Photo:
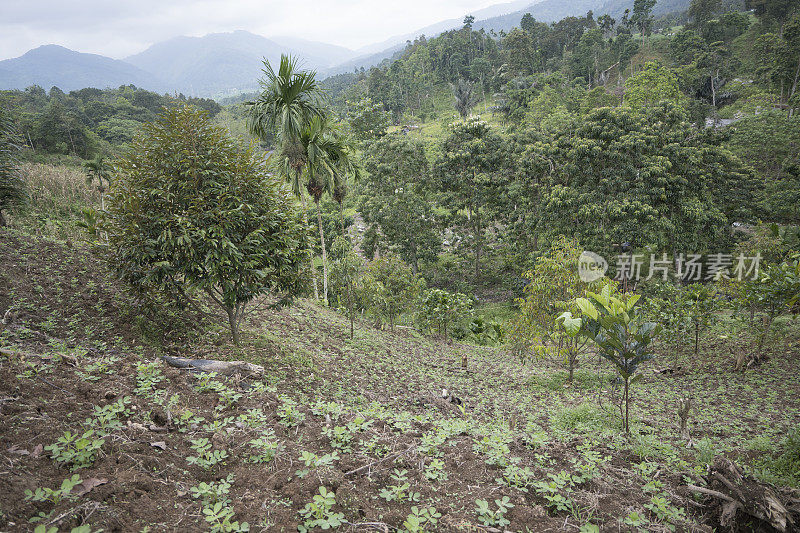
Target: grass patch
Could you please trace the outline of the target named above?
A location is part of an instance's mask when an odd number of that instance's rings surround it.
[[[611,414],[596,404],[590,403],[583,403],[573,407],[566,407],[554,413],[550,418],[551,431],[561,438],[569,438],[573,436],[602,433],[608,429],[619,429],[619,424]]]
[[[557,370],[559,371],[551,371],[545,374],[535,374],[528,379],[527,385],[533,389],[553,391],[558,391],[568,388],[578,389],[587,391],[596,390],[603,384],[609,383],[611,376],[610,374],[599,374],[583,370],[575,370],[571,386],[568,380],[569,375],[567,371]]]

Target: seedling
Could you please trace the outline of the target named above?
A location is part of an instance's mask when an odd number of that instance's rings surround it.
[[[189,464],[195,464],[206,470],[216,465],[224,462],[228,455],[227,450],[212,449],[212,445],[206,437],[192,440],[191,448],[197,453],[197,456],[192,456],[185,458]]]
[[[336,503],[335,493],[327,490],[324,486],[319,486],[319,493],[313,497],[312,502],[306,504],[304,508],[300,511],[300,515],[305,521],[298,528],[299,533],[305,533],[317,527],[325,530],[339,527],[344,524],[344,513],[335,513],[331,510]]]
[[[95,430],[89,430],[80,435],[67,431],[59,438],[57,442],[45,447],[44,449],[51,452],[51,456],[57,463],[66,465],[73,471],[91,466],[94,462],[97,453],[105,442],[106,440],[95,438]]]
[[[507,495],[502,498],[494,500],[497,510],[491,510],[490,505],[486,500],[480,499],[476,500],[476,512],[478,516],[478,520],[485,526],[502,527],[509,525],[510,521],[505,518],[505,514],[509,509],[515,506],[510,503],[510,499]]]
[[[442,515],[437,511],[435,507],[424,507],[420,508],[412,505],[411,512],[403,524],[403,528],[410,533],[422,533],[426,531],[434,531],[439,519]]]
[[[410,490],[410,484],[407,480],[407,470],[401,470],[395,469],[391,477],[396,483],[383,489],[378,494],[388,502],[393,501],[419,501],[421,496],[419,492],[414,492]]]

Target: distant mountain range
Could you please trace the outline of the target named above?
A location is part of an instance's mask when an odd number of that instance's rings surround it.
[[[448,20],[353,51],[343,47],[290,37],[267,38],[244,31],[211,34],[201,37],[177,37],[153,45],[145,51],[121,60],[115,60],[101,55],[81,53],[56,45],[47,45],[34,49],[19,57],[0,61],[0,89],[20,89],[36,84],[48,89],[54,85],[66,91],[89,87],[113,87],[129,84],[159,92],[181,92],[190,96],[221,97],[256,90],[264,57],[274,64],[282,54],[289,53],[303,58],[305,67],[316,69],[322,77],[376,65],[402,51],[406,42],[422,35],[431,37],[463,25],[463,18]],[[473,12],[475,29],[507,31],[518,25],[523,15],[528,12],[539,21],[552,22],[568,16],[583,16],[591,9],[597,16],[607,13],[617,17],[633,5],[633,0],[516,0]],[[658,14],[686,9],[690,0],[659,0],[654,11]]]
[[[57,86],[63,90],[68,91],[92,86],[111,87],[128,84],[132,84],[160,92],[168,89],[167,85],[158,77],[127,62],[113,59],[100,55],[76,52],[58,45],[45,45],[34,49],[17,58],[0,61],[0,89],[23,88],[36,84],[48,89],[53,86]]]

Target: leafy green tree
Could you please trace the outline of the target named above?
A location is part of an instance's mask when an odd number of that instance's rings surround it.
[[[698,32],[690,29],[685,29],[680,31],[670,40],[669,45],[672,56],[681,64],[687,64],[692,62],[705,48],[705,43]]]
[[[787,260],[777,264],[772,264],[760,269],[758,277],[754,279],[745,279],[736,284],[739,305],[753,314],[759,313],[761,320],[753,321],[753,325],[758,332],[756,350],[750,357],[756,360],[760,359],[766,341],[776,317],[793,309],[800,299],[800,255],[795,254]],[[740,356],[737,360],[737,369],[744,369],[746,357]]]
[[[15,126],[9,112],[0,106],[0,227],[4,227],[7,223],[3,211],[16,206],[23,204],[27,197],[25,184],[18,166],[17,153],[19,149],[19,141]]]
[[[634,0],[631,22],[639,31],[643,37],[650,35],[652,28],[653,20],[652,11],[656,4],[656,0]]]
[[[427,289],[419,298],[417,319],[422,328],[429,331],[436,328],[440,335],[448,336],[448,330],[452,333],[457,326],[473,316],[473,300],[463,293],[453,293],[440,289]]]
[[[387,322],[392,331],[397,320],[416,300],[422,287],[420,279],[416,276],[408,265],[395,255],[385,255],[370,262],[367,266],[363,275],[362,288],[369,309],[378,318]]]
[[[646,300],[644,306],[648,316],[653,322],[663,325],[662,335],[668,350],[672,350],[674,357],[674,370],[678,368],[679,358],[688,334],[691,330],[691,322],[686,297],[686,291],[670,282],[657,284],[654,294],[650,295]]]
[[[300,224],[291,196],[271,175],[265,162],[251,147],[243,149],[220,128],[213,125],[204,111],[185,106],[165,110],[155,123],[148,124],[117,163],[114,184],[109,197],[107,226],[114,261],[122,276],[138,288],[168,291],[191,305],[194,291],[202,291],[226,312],[234,343],[240,342],[240,325],[249,302],[268,291],[297,291],[301,281],[297,268],[306,253],[306,228]]]
[[[441,247],[441,239],[436,229],[432,206],[425,195],[424,184],[429,181],[430,171],[423,144],[410,140],[407,136],[389,135],[372,143],[366,148],[364,165],[365,173],[359,210],[367,223],[377,225],[384,239],[412,268],[416,274],[419,270],[419,263],[423,260],[430,261],[435,259]]]
[[[336,295],[340,306],[346,307],[350,324],[350,337],[353,338],[355,316],[359,305],[358,300],[359,286],[364,268],[364,261],[357,253],[349,239],[343,236],[338,236],[333,242],[331,248],[331,282],[333,290]]]
[[[502,185],[502,172],[507,166],[507,156],[502,138],[491,129],[487,123],[474,118],[466,121],[454,123],[451,127],[451,132],[442,144],[442,152],[436,163],[435,172],[441,190],[445,193],[443,198],[445,205],[455,211],[466,211],[467,215],[466,225],[470,228],[473,248],[475,278],[479,278],[481,254],[483,247],[484,218],[487,214],[487,207],[492,204]]]
[[[503,47],[507,56],[508,63],[515,74],[520,75],[527,75],[534,73],[534,63],[536,58],[537,50],[534,46],[530,35],[525,31],[518,28],[513,28],[503,40]]]
[[[654,62],[647,62],[641,71],[627,79],[625,83],[625,103],[635,109],[642,109],[655,106],[663,102],[679,103],[681,99],[681,94],[678,83],[678,78],[672,70]]]
[[[793,0],[745,0],[745,7],[749,10],[753,10],[757,16],[767,26],[774,24],[782,25],[790,18],[792,14],[798,11],[797,3]]]
[[[689,322],[694,338],[694,353],[696,357],[699,353],[700,341],[700,334],[711,326],[714,320],[714,314],[718,307],[718,294],[714,286],[694,283],[685,288],[684,292],[680,297],[683,302]]]
[[[572,334],[555,319],[565,311],[576,313],[578,309],[574,302],[576,298],[584,294],[589,285],[579,278],[578,261],[583,250],[575,241],[562,237],[553,242],[549,250],[537,259],[534,268],[522,274],[527,280],[524,290],[524,297],[515,300],[520,311],[511,324],[510,335],[514,343],[514,348],[523,362],[532,355],[538,357],[549,358],[564,365],[569,371],[568,382],[573,382],[574,370],[586,344],[586,339]]]
[[[761,112],[757,115],[746,117],[733,125],[729,143],[731,150],[739,157],[753,166],[765,180],[760,202],[766,214],[764,219],[789,224],[800,224],[800,117],[788,115],[777,110]],[[763,150],[766,145],[769,149]]]
[[[617,21],[609,15],[605,14],[597,18],[598,27],[604,32],[604,35],[607,35],[611,33]]]
[[[607,285],[598,293],[586,292],[586,298],[579,298],[574,301],[581,311],[580,317],[574,317],[568,310],[560,317],[568,331],[579,331],[593,340],[599,349],[599,355],[613,364],[623,381],[623,431],[630,433],[629,413],[630,399],[630,385],[641,377],[635,374],[641,364],[654,358],[651,342],[661,332],[661,326],[655,323],[646,321],[640,308],[635,306],[641,296],[617,294],[611,285]]]
[[[730,240],[729,228],[732,221],[751,220],[756,179],[753,172],[727,150],[714,144],[714,138],[702,135],[686,121],[685,112],[673,105],[664,105],[640,114],[624,108],[604,108],[592,111],[576,129],[559,136],[555,144],[538,144],[535,151],[545,163],[538,166],[545,175],[540,205],[548,226],[559,233],[566,233],[565,228],[588,249],[609,255],[616,254],[611,244],[629,242],[634,248],[648,246],[665,251],[694,250],[698,253],[722,247]]]
[[[362,140],[366,140],[381,137],[386,134],[386,130],[391,124],[391,115],[386,111],[381,103],[375,102],[369,97],[365,97],[355,101],[347,101],[347,111],[346,118],[355,136]]]
[[[689,17],[693,26],[697,27],[702,29],[712,18],[716,12],[720,10],[721,6],[721,0],[691,0],[688,12]]]
[[[725,78],[729,76],[732,72],[731,53],[723,41],[717,41],[709,45],[697,55],[696,60],[698,68],[704,71],[711,97],[710,102],[713,108],[716,109],[718,105],[717,94],[720,88],[725,82]]]
[[[298,59],[282,54],[277,73],[268,61],[264,61],[264,78],[260,80],[261,91],[255,100],[245,103],[248,110],[248,125],[251,133],[264,141],[274,135],[277,139],[280,156],[276,160],[276,165],[284,178],[292,183],[292,190],[302,201],[304,220],[308,226],[308,211],[303,190],[303,172],[308,162],[309,156],[301,137],[302,133],[314,118],[321,118],[324,114],[322,96],[316,80],[316,72],[298,69]],[[315,299],[319,300],[316,269],[313,263],[313,257],[309,254],[310,271],[314,288]]]

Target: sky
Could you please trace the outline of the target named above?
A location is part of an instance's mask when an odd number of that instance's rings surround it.
[[[399,1],[359,0],[29,0],[0,0],[0,59],[16,57],[35,47],[46,44],[58,44],[77,51],[100,54],[119,59],[144,50],[150,45],[179,35],[200,36],[210,33],[245,30],[267,37],[286,35],[334,44],[355,49],[401,35],[443,20],[462,17],[471,11],[498,3],[505,0],[405,0]]]

